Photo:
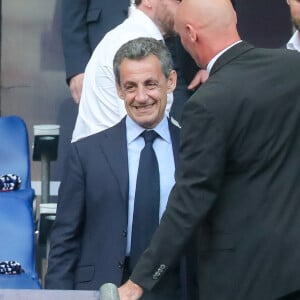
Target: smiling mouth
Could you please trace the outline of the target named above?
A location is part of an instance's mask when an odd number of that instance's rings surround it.
[[[154,106],[155,103],[150,104],[138,106],[132,106],[137,110],[145,110]]]

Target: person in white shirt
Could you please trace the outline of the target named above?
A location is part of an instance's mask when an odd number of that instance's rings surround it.
[[[94,51],[85,71],[82,94],[79,106],[79,110],[72,138],[72,142],[76,141],[82,138],[103,130],[112,126],[119,122],[126,113],[123,101],[118,97],[115,84],[115,79],[113,73],[113,58],[117,50],[125,43],[130,40],[140,37],[151,37],[159,40],[163,40],[163,34],[173,34],[174,16],[179,1],[175,0],[154,0],[150,2],[143,0],[135,0],[136,9],[132,10],[129,18],[106,34]],[[172,92],[168,97],[167,111],[169,111],[173,99]]]
[[[287,44],[287,48],[291,50],[295,50],[299,52],[300,52],[300,6],[300,0],[287,0],[287,2],[290,8],[290,10],[292,22],[296,30],[291,38],[288,42]]]
[[[101,131],[110,127],[119,122],[126,113],[123,101],[118,97],[116,89],[112,63],[114,55],[119,47],[128,41],[140,37],[149,37],[163,41],[163,36],[171,36],[175,34],[174,29],[174,16],[180,0],[134,0],[134,7],[131,7],[129,18],[106,34],[95,49],[91,58],[86,67],[81,97],[79,105],[79,110],[72,138],[72,142]],[[200,69],[188,87],[189,90],[193,90],[207,79],[208,75],[205,70]],[[173,93],[168,94],[168,101],[166,109],[168,115],[171,105],[173,101]],[[196,74],[191,66],[192,77]],[[176,122],[181,120],[171,118]]]

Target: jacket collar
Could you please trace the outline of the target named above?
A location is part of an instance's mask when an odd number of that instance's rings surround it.
[[[121,121],[121,122],[114,126],[104,132],[104,136],[105,140],[101,142],[100,146],[106,158],[109,163],[114,174],[119,184],[121,194],[124,200],[127,201],[128,197],[129,176],[128,171],[128,153],[127,149],[126,128],[125,116]],[[168,118],[168,123],[171,137],[173,150],[175,165],[176,166],[178,160],[179,138],[179,134],[180,130],[178,127],[171,123]]]
[[[170,133],[171,138],[172,142],[173,153],[174,157],[175,167],[177,166],[178,158],[179,147],[180,137],[180,128],[173,124],[169,118],[168,117],[168,122]]]
[[[100,144],[102,151],[110,165],[116,179],[119,184],[120,191],[124,200],[127,201],[128,197],[128,161],[127,147],[126,136],[126,131],[125,118],[123,118],[120,123],[112,127],[104,132],[104,140]]]
[[[255,48],[253,46],[243,41],[235,45],[222,54],[216,61],[212,67],[210,74],[211,75],[215,73],[225,65],[227,64],[238,57],[239,56]]]

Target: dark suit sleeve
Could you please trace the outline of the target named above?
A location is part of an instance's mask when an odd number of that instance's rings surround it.
[[[91,50],[88,39],[87,16],[88,6],[89,0],[62,0],[62,13],[61,18],[62,22],[61,26],[63,50],[64,54],[66,74],[67,80],[80,73],[84,72],[86,65],[91,55]]]
[[[161,278],[165,271],[177,261],[184,248],[197,228],[205,219],[216,200],[223,177],[223,173],[225,160],[225,152],[224,135],[214,116],[203,106],[198,101],[203,95],[194,96],[187,102],[183,116],[183,123],[181,135],[181,142],[179,158],[179,164],[176,173],[176,183],[170,195],[168,205],[159,227],[154,236],[149,248],[146,250],[134,271],[131,277],[132,280],[147,289],[152,289],[159,283]]]
[[[85,208],[84,199],[84,193],[85,189],[83,172],[75,144],[71,144],[71,150],[69,153],[59,191],[57,212],[51,235],[50,244],[50,249],[47,274],[45,280],[45,287],[48,289],[74,289],[74,273],[80,253],[81,233],[82,224],[84,220],[84,212]]]

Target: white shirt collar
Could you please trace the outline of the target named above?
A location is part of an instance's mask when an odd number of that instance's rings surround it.
[[[294,50],[298,50],[296,51],[300,52],[300,33],[297,29],[291,38],[288,42],[287,45],[287,49]]]
[[[243,41],[240,41],[242,40],[238,41],[229,46],[221,51],[211,59],[207,66],[207,70],[210,74],[210,72],[213,66],[216,61],[222,54],[235,45]]]
[[[126,125],[127,143],[129,144],[141,135],[141,134],[145,129],[135,122],[131,117],[127,115],[126,118]],[[158,133],[160,137],[166,141],[166,142],[171,143],[171,139],[169,131],[168,122],[166,115],[164,117],[158,125],[154,128],[152,129],[157,133]]]

